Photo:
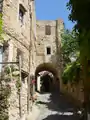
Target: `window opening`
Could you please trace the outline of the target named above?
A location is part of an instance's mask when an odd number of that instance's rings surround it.
[[[25,13],[26,11],[24,7],[20,4],[19,7],[19,19],[22,26],[24,23],[24,19]]]
[[[51,26],[50,25],[46,25],[45,28],[45,34],[47,35],[51,35]]]
[[[51,54],[51,48],[49,47],[47,47],[47,55]]]

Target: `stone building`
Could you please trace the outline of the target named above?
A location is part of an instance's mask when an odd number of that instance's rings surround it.
[[[46,76],[45,80],[49,75],[53,82],[53,85],[52,83],[50,87],[51,89],[52,85],[56,88],[59,88],[59,90],[63,90],[64,88],[67,93],[67,90],[62,84],[61,75],[62,66],[61,49],[61,35],[64,27],[63,22],[61,19],[55,20],[36,20],[35,9],[35,4],[34,0],[0,0],[0,14],[2,11],[3,17],[3,25],[4,33],[3,35],[4,39],[4,43],[0,45],[0,62],[16,62],[19,60],[19,56],[21,56],[21,84],[22,82],[21,90],[20,99],[17,93],[16,82],[16,80],[13,80],[9,83],[11,87],[11,95],[9,99],[9,108],[8,110],[9,120],[19,120],[21,116],[21,118],[25,118],[25,117],[30,110],[30,91],[31,85],[29,80],[30,76],[35,76],[36,80],[36,87],[38,91],[41,91],[40,86],[41,86],[40,81],[43,76]],[[74,86],[75,90],[75,96],[73,92],[72,93],[75,98],[77,98],[77,94],[76,96],[77,90],[81,91],[78,89],[76,89],[76,86]],[[82,96],[83,96],[81,92],[78,96]],[[0,73],[1,71],[1,63],[0,65]],[[71,90],[71,89],[68,90],[69,94]],[[71,86],[67,87],[70,88],[70,87]]]
[[[36,54],[36,43],[35,43],[37,38],[36,37],[36,27],[35,8],[35,4],[33,0],[1,0],[0,3],[0,12],[2,12],[3,16],[3,22],[4,36],[3,34],[4,39],[4,43],[2,45],[1,43],[0,60],[1,60],[0,62],[16,62],[19,60],[19,56],[21,56],[21,73],[22,79],[21,93],[21,97],[19,100],[19,95],[17,94],[16,81],[17,80],[13,80],[9,83],[11,87],[11,95],[9,99],[9,102],[10,106],[8,112],[9,110],[9,120],[17,120],[21,118],[19,117],[23,117],[27,114],[27,110],[30,109],[30,105],[28,105],[29,101],[28,95],[30,94],[28,90],[28,78],[29,72],[32,73],[33,71],[32,67],[33,69],[35,66],[35,62],[34,62],[36,58],[34,57],[36,57],[35,52]],[[2,50],[3,48],[3,52]]]
[[[54,80],[53,82],[55,87],[55,85],[58,78],[59,80],[59,87],[61,87],[60,84],[61,84],[61,80],[60,76],[61,72],[61,60],[60,62],[61,58],[60,54],[61,50],[60,52],[61,44],[61,36],[63,29],[64,25],[63,27],[63,21],[60,19],[56,20],[46,20],[48,21],[41,20],[37,20],[36,25],[37,35],[36,50],[37,54],[36,59],[37,57],[36,62],[36,66],[35,75],[37,79],[38,79],[37,84],[39,84],[38,87],[39,91],[40,89],[40,78],[37,74],[42,71],[46,71],[51,72],[54,76]],[[39,83],[38,82],[39,80]]]
[[[63,28],[63,22],[60,18],[59,20],[43,21],[36,20],[35,11],[35,5],[34,0],[1,0],[0,3],[0,12],[2,12],[3,16],[3,23],[4,33],[3,38],[4,36],[4,42],[1,46],[0,57],[1,62],[14,62],[18,61],[19,57],[20,54],[21,58],[21,73],[22,77],[21,82],[22,82],[21,91],[21,97],[18,96],[17,91],[16,85],[16,80],[12,80],[10,83],[11,89],[11,95],[9,99],[10,106],[9,109],[9,120],[19,120],[21,116],[22,117],[26,117],[24,116],[27,115],[28,111],[30,108],[29,96],[30,88],[30,81],[28,80],[28,76],[33,75],[36,77],[37,81],[37,86],[41,87],[40,86],[40,81],[38,74],[43,71],[47,71],[52,73],[54,77],[53,85],[57,84],[57,79],[59,80],[59,84],[58,84],[61,88],[61,80],[60,76],[61,72],[60,50],[61,40],[61,35]]]
[[[37,38],[36,45],[36,62],[35,74],[37,81],[37,89],[38,91],[42,91],[42,85],[41,80],[43,76],[44,78],[44,79],[48,80],[48,77],[45,76],[47,76],[51,73],[52,73],[54,78],[53,79],[53,85],[52,83],[48,83],[52,85],[50,87],[51,89],[54,85],[53,90],[55,86],[57,89],[59,86],[59,90],[66,94],[70,99],[73,102],[77,105],[80,106],[84,101],[83,81],[81,79],[80,82],[77,84],[73,84],[73,85],[69,83],[67,85],[63,84],[61,79],[62,65],[61,48],[61,35],[64,27],[63,23],[64,22],[60,19],[56,20],[37,20],[36,23]],[[46,74],[48,70],[49,74]],[[59,81],[58,83],[57,81],[57,77]],[[47,88],[47,85],[46,86]]]

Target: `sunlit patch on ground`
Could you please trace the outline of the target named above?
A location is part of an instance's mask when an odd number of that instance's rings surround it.
[[[81,114],[81,111],[77,111],[77,115],[74,114],[74,106],[67,102],[67,101],[61,94],[59,97],[57,93],[51,93],[53,94],[49,93],[43,93],[45,94],[41,94],[38,99],[37,104],[39,106],[40,110],[41,111],[39,116],[37,120],[61,120],[59,119],[64,120],[79,120],[79,114]]]

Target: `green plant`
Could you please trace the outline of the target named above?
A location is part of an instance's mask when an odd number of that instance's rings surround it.
[[[17,91],[18,94],[20,92],[21,84],[19,77],[18,78],[16,81],[16,85]]]
[[[17,67],[14,65],[6,65],[6,68],[5,66],[4,70],[3,81],[2,79],[0,86],[1,84],[0,89],[0,120],[8,120],[8,111],[7,113],[8,109],[8,98],[10,97],[11,93],[11,88],[9,84],[7,83],[12,82],[10,81],[16,79],[16,86],[18,93],[20,90],[21,85],[19,79],[19,74],[18,67]],[[2,84],[3,83],[5,84]]]
[[[80,70],[81,72],[80,63],[77,61],[76,61],[72,63],[67,65],[62,75],[62,79],[64,84],[67,84],[69,81],[72,85],[72,83],[78,83],[80,79]]]
[[[5,71],[7,75],[9,80],[11,78],[11,79],[16,79],[16,88],[17,88],[18,94],[20,90],[21,87],[21,82],[20,83],[19,70],[18,70],[18,67],[16,65],[8,65],[5,67]],[[11,77],[12,77],[12,78]]]
[[[84,87],[84,102],[85,114],[85,118],[84,118],[85,120],[88,119],[87,117],[88,105],[89,101],[90,103],[90,92],[89,94],[90,87],[89,83],[90,79],[90,74],[87,73],[89,73],[90,63],[90,0],[69,0],[68,5],[67,3],[68,8],[71,12],[69,16],[69,19],[74,22],[75,22],[75,27],[74,27],[76,31],[78,34],[79,43],[80,49],[80,62],[82,66],[83,79]]]
[[[78,41],[78,37],[74,30],[73,31],[65,30],[64,31],[62,35],[61,47],[63,60],[63,67],[64,69],[62,73],[62,79],[64,84],[67,84],[69,81],[71,84],[79,81],[80,64],[80,55]]]
[[[0,120],[8,120],[9,119],[8,116],[8,107],[9,103],[8,105],[8,99],[11,93],[11,88],[9,84],[6,85],[0,84]]]
[[[8,97],[9,97],[11,92],[11,88],[9,84],[6,84],[5,79],[2,80],[1,78],[0,83],[0,120],[8,120],[9,119],[8,114]],[[3,36],[4,30],[3,32],[3,27],[2,14],[0,14],[0,43],[3,43],[4,39]],[[4,84],[3,85],[3,83],[4,83]]]
[[[77,59],[78,56],[77,55],[78,51],[79,53],[79,48],[77,36],[75,32],[76,31],[70,31],[67,29],[65,29],[61,37],[62,38],[61,45],[61,49],[63,60],[64,66],[65,66],[69,63],[71,63],[71,59],[72,57],[76,59]]]
[[[2,42],[4,40],[2,36],[2,35],[4,32],[2,27],[3,27],[2,14],[0,14],[0,42]]]

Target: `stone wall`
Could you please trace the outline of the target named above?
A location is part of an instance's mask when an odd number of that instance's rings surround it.
[[[14,0],[10,1],[11,0],[4,0],[3,5],[3,19],[4,29],[6,33],[5,40],[11,41],[13,45],[12,52],[13,50],[13,54],[12,58],[13,57],[15,56],[14,52],[13,48],[14,50],[14,47],[19,48],[23,53],[25,57],[23,58],[25,58],[24,61],[24,65],[25,65],[29,66],[27,64],[29,63],[25,61],[28,61],[29,58],[28,57],[29,52],[30,36],[30,24],[29,9],[28,0],[16,0],[18,1]],[[20,4],[24,7],[26,11],[24,17],[24,22],[22,26],[21,26],[19,18],[19,6]],[[26,70],[26,67],[23,68]],[[28,69],[27,70],[28,72]]]
[[[20,105],[19,100],[19,96],[18,91],[16,87],[16,79],[14,79],[10,82],[11,90],[11,94],[9,100],[9,120],[19,120],[20,118],[20,113],[19,109]],[[27,79],[26,79],[22,82],[21,95],[21,112],[23,118],[26,114],[27,116]]]
[[[36,22],[35,8],[35,4],[34,1],[24,0],[4,0],[3,3],[3,27],[5,32],[4,36],[4,40],[8,41],[9,46],[8,47],[8,61],[17,61],[18,48],[20,52],[21,50],[22,56],[22,71],[26,72],[24,73],[29,73],[29,67],[30,67],[30,74],[33,74],[34,76],[36,68],[41,64],[46,63],[50,63],[50,66],[52,66],[54,64],[55,67],[53,67],[59,71],[60,71],[60,69],[61,65],[58,66],[57,61],[58,61],[59,53],[60,49],[59,49],[61,41],[61,32],[63,28],[63,22],[60,18],[60,20],[52,21],[38,21]],[[10,103],[9,112],[9,116],[10,120],[14,119],[17,120],[19,119],[19,104],[17,92],[15,85],[15,81],[13,81],[9,84],[11,84],[12,92],[10,99],[9,98]],[[21,99],[21,103],[22,115],[25,115],[27,112],[27,83],[26,81],[28,80],[23,79],[25,80],[25,84],[22,80]],[[45,25],[50,25],[51,27],[51,35],[45,35]],[[24,11],[23,22],[23,24],[21,24],[21,20],[19,12],[20,12],[20,9],[19,9],[21,6]],[[46,54],[46,47],[51,47],[51,54],[49,55]],[[60,76],[59,72],[58,73],[59,77]],[[29,60],[29,56],[30,54],[30,58]],[[29,66],[29,62],[30,62],[30,66]],[[57,71],[56,70],[52,70],[55,71]],[[30,5],[29,3],[30,1]],[[37,35],[36,33],[37,31]],[[51,68],[50,71],[52,68],[52,67]]]
[[[30,67],[32,72],[33,72],[35,68],[36,44],[35,45],[36,37],[36,25],[35,10],[35,6],[34,1],[27,0],[4,0],[3,3],[3,26],[5,34],[4,35],[4,40],[7,41],[8,45],[8,51],[7,61],[12,62],[12,61],[15,62],[17,61],[17,57],[18,49],[20,50],[22,54],[21,53],[22,59],[22,71],[26,72],[24,73],[29,73],[29,68]],[[9,99],[9,105],[10,103],[9,112],[9,120],[18,120],[20,119],[19,112],[19,97],[17,93],[17,89],[15,83],[16,85],[16,80],[12,80],[10,83],[11,89],[11,95]],[[22,117],[24,117],[27,113],[27,94],[28,88],[27,81],[27,77],[23,79],[22,78],[21,96],[21,109]],[[25,11],[23,22],[22,26],[19,17],[19,6],[20,4]],[[3,58],[5,59],[6,55],[5,54]],[[30,61],[29,59],[29,53],[30,55]],[[30,5],[28,2],[30,1]],[[29,62],[30,62],[30,66],[29,66]]]
[[[41,63],[46,62],[52,62],[52,58],[56,51],[56,42],[55,44],[56,36],[56,21],[37,21],[37,56],[40,58],[41,55],[41,59],[43,56],[44,60],[42,59],[42,61],[40,61]],[[46,25],[50,25],[51,27],[51,35],[45,35],[45,27]],[[51,47],[51,54],[49,55],[46,54],[46,47]],[[37,62],[37,66],[39,64],[41,64]]]
[[[84,91],[83,85],[83,81],[81,81],[77,84],[73,84],[72,86],[69,82],[67,85],[65,85],[63,83],[63,87],[62,91],[67,94],[73,98],[73,103],[74,101],[76,105],[81,105],[84,101],[84,93],[83,89]]]
[[[61,36],[64,25],[63,27],[63,21],[60,19],[57,20],[37,20],[36,25],[37,34],[36,49],[37,55],[36,53],[37,57],[36,62],[36,67],[37,67],[41,64],[49,63],[55,66],[55,69],[57,69],[58,75],[55,77],[58,77],[60,81],[60,85],[62,84],[61,81],[60,75],[61,67],[60,55],[61,41]],[[48,25],[51,27],[51,33],[50,35],[46,35],[45,32],[45,26]],[[51,53],[49,54],[47,54],[47,47],[50,47],[51,49]],[[48,71],[50,69],[49,67]]]
[[[16,81],[14,80],[10,83],[11,89],[11,95],[9,99],[9,120],[19,120],[20,116],[19,115],[19,97],[17,93],[17,89],[15,83],[16,85]]]
[[[31,68],[30,66],[31,70],[30,68],[31,72],[30,70],[31,74],[35,75],[34,74],[34,73],[36,65],[36,58],[37,60],[36,55],[36,43],[37,39],[36,28],[36,17],[35,8],[35,4],[33,0],[31,3],[32,8],[31,11],[32,17],[31,24],[32,22],[31,33],[31,45],[32,43],[31,50],[31,66],[30,64]]]
[[[58,54],[57,53],[57,48],[58,50],[57,45],[57,40],[58,42],[58,46],[61,42],[61,35],[60,33],[62,29],[63,23],[61,20],[55,20],[57,21],[52,20],[48,21],[41,20],[43,21],[37,20],[37,24],[36,22],[37,26],[37,42],[36,46],[37,44],[36,50],[37,48],[37,57],[41,58],[40,57],[40,55],[42,60],[41,63],[46,62],[53,62],[51,63],[55,62],[54,63],[56,62],[55,58]],[[51,35],[46,35],[45,32],[45,26],[48,25],[51,27]],[[47,55],[46,51],[46,47],[51,47],[51,54],[49,55]],[[37,66],[39,64],[41,64],[37,62]]]
[[[12,59],[10,56],[9,59],[14,61],[16,57],[17,52],[16,52],[17,50],[15,49],[19,48],[22,51],[23,55],[23,69],[28,72],[29,62],[29,49],[31,49],[31,66],[32,66],[31,70],[32,72],[35,66],[35,64],[34,60],[35,62],[36,51],[36,47],[35,42],[37,38],[36,37],[36,25],[35,8],[34,1],[32,1],[31,0],[30,5],[29,7],[28,0],[16,0],[18,1],[14,0],[10,1],[11,0],[4,0],[3,7],[3,16],[4,30],[6,33],[6,35],[4,37],[5,40],[9,41],[9,43],[13,45],[10,46],[12,46],[12,50],[9,51],[11,51],[10,54],[12,53]],[[26,11],[24,17],[24,24],[21,26],[19,19],[19,6],[20,4],[24,7]],[[30,19],[30,15],[31,13],[31,17]],[[32,17],[32,21],[31,19]]]

